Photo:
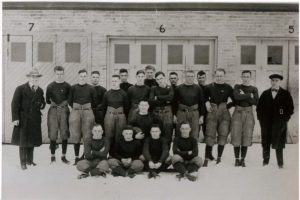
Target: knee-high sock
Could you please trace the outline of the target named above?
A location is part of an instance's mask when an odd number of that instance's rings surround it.
[[[79,155],[80,147],[80,143],[77,143],[75,144],[74,145],[75,157],[78,157]]]
[[[219,158],[222,157],[223,152],[224,148],[224,145],[218,145],[218,156]]]
[[[246,156],[248,147],[246,146],[242,146],[241,149],[241,157],[243,160]]]
[[[67,150],[68,140],[63,140],[62,143],[62,154],[65,155]]]
[[[205,158],[210,158],[212,155],[212,146],[206,145],[205,150]]]
[[[234,147],[234,154],[236,159],[239,159],[240,153],[240,146],[236,147]]]
[[[51,139],[50,144],[50,150],[52,155],[56,154],[55,153],[56,147],[56,141],[52,141]]]

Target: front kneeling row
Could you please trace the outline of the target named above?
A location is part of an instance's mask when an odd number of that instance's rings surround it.
[[[84,142],[84,156],[85,158],[77,163],[77,168],[81,173],[78,177],[79,179],[88,177],[89,176],[101,176],[105,177],[110,171],[113,176],[131,177],[132,178],[137,174],[142,172],[143,170],[148,171],[148,178],[154,178],[158,177],[160,172],[165,171],[163,172],[175,171],[179,173],[176,177],[180,180],[182,178],[186,178],[191,181],[194,181],[198,178],[196,173],[203,163],[202,158],[198,156],[198,143],[196,139],[190,136],[191,127],[190,127],[189,123],[181,123],[180,130],[181,134],[174,139],[173,144],[173,156],[169,155],[170,146],[165,138],[161,137],[161,130],[159,125],[153,124],[150,131],[151,135],[144,140],[137,140],[134,136],[134,129],[130,126],[126,126],[122,132],[122,136],[114,143],[110,143],[109,139],[103,137],[103,130],[101,125],[95,125],[92,130],[92,140]],[[173,164],[173,169],[168,168]]]

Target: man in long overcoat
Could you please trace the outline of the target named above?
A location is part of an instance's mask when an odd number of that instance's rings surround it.
[[[285,147],[287,130],[287,124],[290,118],[293,113],[294,108],[293,103],[293,99],[288,91],[280,87],[283,76],[277,74],[273,74],[268,77],[271,79],[271,88],[264,91],[259,99],[257,106],[257,116],[260,123],[261,129],[262,142],[263,154],[263,164],[264,166],[269,163],[270,155],[270,147],[276,150],[277,163],[279,168],[283,168],[283,148]]]
[[[33,161],[33,153],[34,147],[38,147],[42,144],[41,121],[41,111],[45,106],[44,92],[38,85],[39,78],[42,76],[37,69],[32,69],[27,76],[30,80],[26,83],[17,87],[14,94],[11,105],[12,115],[12,120],[14,125],[12,139],[11,143],[19,146],[19,150],[21,165],[22,170],[28,169],[26,165],[36,165]]]

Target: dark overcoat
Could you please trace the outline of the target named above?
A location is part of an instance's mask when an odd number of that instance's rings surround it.
[[[261,128],[262,144],[263,147],[267,147],[271,145],[273,149],[285,148],[287,129],[287,124],[290,118],[294,111],[293,99],[288,91],[282,88],[280,88],[275,98],[273,100],[271,89],[265,90],[260,97],[257,106],[257,116],[260,123]]]
[[[21,147],[33,147],[40,146],[42,143],[41,120],[41,111],[45,106],[44,92],[39,86],[35,92],[30,87],[28,82],[24,84],[17,87],[14,94],[11,105],[12,115],[12,121],[19,120],[19,126],[14,126],[13,131],[12,139],[11,143],[15,145],[19,145]]]

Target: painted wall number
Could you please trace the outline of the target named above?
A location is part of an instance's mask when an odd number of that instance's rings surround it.
[[[163,33],[166,31],[164,27],[163,26],[162,24],[159,29],[160,32]]]
[[[289,33],[294,33],[294,25],[290,25],[289,28]]]
[[[29,29],[30,32],[33,28],[34,26],[34,23],[29,23],[29,25],[31,25]]]

